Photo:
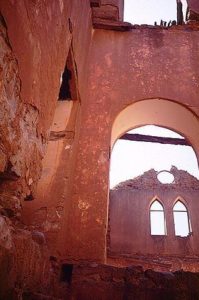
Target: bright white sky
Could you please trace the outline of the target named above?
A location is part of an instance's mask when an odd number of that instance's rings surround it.
[[[177,167],[179,169],[185,170],[196,177],[199,178],[198,166],[196,156],[192,148],[187,146],[165,145],[160,144],[156,143],[136,142],[122,140],[118,140],[115,145],[113,149],[111,157],[110,180],[110,186],[111,188],[120,182],[133,178],[144,173],[144,172],[153,168],[157,171],[165,170],[169,171],[172,165]],[[132,130],[131,132],[149,135],[159,136],[176,137],[180,138],[181,136],[174,132],[167,129],[155,126],[149,125]]]
[[[143,24],[154,25],[154,22],[157,21],[157,24],[160,24],[160,20],[167,21],[167,22],[178,19],[177,18],[176,0],[125,0],[124,20],[129,22],[133,24]],[[187,4],[186,0],[182,0],[184,13],[184,16],[186,16],[186,12]]]

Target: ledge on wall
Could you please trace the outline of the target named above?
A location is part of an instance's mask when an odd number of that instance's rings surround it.
[[[117,31],[130,31],[133,27],[133,25],[131,23],[118,21],[105,20],[98,18],[94,18],[93,21],[93,27],[96,29],[114,30]]]

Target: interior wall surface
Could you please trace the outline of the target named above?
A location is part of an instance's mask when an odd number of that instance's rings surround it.
[[[40,111],[39,126],[40,131],[44,135],[51,124],[54,114],[54,112],[59,93],[61,75],[64,70],[69,49],[72,43],[78,74],[78,88],[83,98],[85,91],[87,56],[90,43],[91,33],[91,17],[90,2],[77,0],[72,1],[52,1],[48,2],[20,0],[18,1],[9,1],[3,0],[0,4],[1,12],[7,25],[9,40],[18,62],[21,82],[21,94],[23,101],[36,107]],[[82,26],[85,30],[79,30]]]
[[[188,8],[189,6],[190,10],[195,11],[193,12],[199,13],[199,5],[197,0],[187,0]]]
[[[19,106],[24,113],[16,112],[16,108],[12,102],[11,112],[3,116],[12,120],[14,113],[20,125],[10,125],[12,134],[8,134],[3,142],[7,147],[7,156],[12,159],[19,169],[17,180],[11,182],[10,188],[19,198],[24,223],[33,225],[45,233],[52,232],[54,237],[60,229],[60,221],[64,207],[71,198],[68,191],[74,170],[77,152],[76,148],[81,117],[81,106],[86,100],[87,82],[89,50],[92,36],[92,26],[90,2],[77,0],[71,1],[29,1],[25,0],[13,1],[2,0],[0,4],[0,10],[7,30],[8,38],[7,42],[17,63],[19,78],[19,89],[20,99]],[[65,123],[65,128],[61,128],[63,136],[56,140],[48,142],[50,138],[50,131],[54,130],[56,126],[53,122],[59,93],[61,75],[64,70],[69,51],[69,48],[73,55],[73,62],[76,75],[76,92],[78,96],[73,105],[64,103],[59,111],[59,116]],[[21,137],[13,140],[12,136],[16,136],[14,129],[20,131]],[[37,183],[40,177],[40,184],[36,190]],[[4,133],[3,126],[0,132]],[[43,164],[41,159],[45,156]],[[53,162],[49,168],[50,160]],[[8,102],[13,99],[8,98]]]
[[[78,153],[71,205],[65,227],[69,229],[65,241],[66,256],[91,260],[104,260],[106,256],[106,239],[108,212],[108,202],[111,132],[114,121],[120,112],[130,105],[144,99],[166,99],[178,103],[193,112],[193,118],[197,118],[199,112],[198,99],[198,80],[199,76],[198,43],[199,36],[197,31],[181,29],[166,30],[157,28],[138,28],[128,32],[120,32],[100,30],[94,30],[90,55],[89,68],[87,103],[82,105],[82,125],[79,142]],[[131,115],[132,120],[137,116]],[[161,125],[166,127],[166,123]]]
[[[174,187],[170,186],[164,187],[164,185],[157,185],[156,187],[139,189],[124,188],[120,190],[115,190],[111,191],[110,196],[110,252],[119,255],[133,255],[137,254],[144,255],[160,255],[187,257],[185,256],[194,257],[198,256],[199,237],[198,234],[199,226],[196,215],[199,208],[198,195],[198,189]],[[175,236],[175,230],[173,212],[173,207],[177,200],[178,199],[183,199],[188,211],[192,232],[189,236],[185,237]],[[164,235],[151,235],[150,218],[150,205],[155,198],[163,205],[164,211],[166,234]]]

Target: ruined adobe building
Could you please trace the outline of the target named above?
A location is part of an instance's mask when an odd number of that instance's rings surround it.
[[[142,265],[145,269],[150,268],[157,270],[174,271],[181,269],[189,271],[199,271],[199,261],[198,218],[195,213],[198,209],[198,204],[199,181],[194,177],[185,171],[181,171],[173,167],[170,171],[174,178],[173,182],[169,184],[164,184],[159,181],[157,176],[158,172],[151,170],[132,180],[128,180],[118,185],[110,192],[109,221],[109,236],[108,243],[109,253],[108,257],[112,259],[112,263],[129,266],[130,264]],[[189,234],[186,236],[179,236],[175,231],[173,208],[177,201],[182,202],[186,207],[188,211],[189,227]],[[157,200],[161,204],[163,208],[165,226],[163,235],[151,234],[150,206]]]
[[[0,101],[1,105],[0,120],[0,174],[1,178],[0,201],[0,248],[1,252],[0,259],[1,272],[0,277],[0,299],[64,299],[127,299],[197,299],[199,293],[198,274],[181,272],[165,274],[143,269],[139,267],[125,268],[111,267],[107,259],[107,243],[109,192],[109,169],[111,149],[117,139],[130,129],[147,124],[152,124],[169,128],[183,135],[189,141],[198,157],[199,149],[199,110],[198,97],[199,93],[198,24],[196,20],[198,15],[198,5],[196,0],[188,1],[192,18],[189,24],[167,28],[148,26],[133,26],[122,21],[123,11],[123,0],[59,0],[54,1],[28,0],[0,0]],[[70,80],[70,93],[66,93],[68,99],[58,99],[60,95],[60,78],[64,68]]]

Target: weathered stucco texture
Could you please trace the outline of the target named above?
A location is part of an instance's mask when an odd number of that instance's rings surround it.
[[[0,179],[1,183],[0,196],[0,226],[1,230],[0,239],[0,264],[1,270],[0,299],[12,299],[21,298],[25,290],[34,290],[40,294],[50,294],[50,287],[56,294],[54,284],[59,283],[60,267],[60,262],[55,268],[51,265],[56,264],[57,258],[50,259],[51,254],[45,232],[52,229],[57,234],[57,225],[60,229],[60,217],[64,208],[59,205],[61,196],[57,194],[56,201],[52,204],[56,194],[47,189],[45,200],[38,197],[36,187],[42,172],[42,159],[45,155],[50,134],[50,129],[52,124],[60,88],[60,78],[65,66],[70,47],[73,54],[76,73],[78,77],[77,88],[79,97],[77,105],[72,109],[75,121],[71,121],[70,125],[76,132],[76,136],[72,139],[77,139],[81,112],[80,103],[85,101],[85,96],[87,77],[87,62],[92,30],[90,1],[51,1],[1,0],[0,5],[0,103],[1,107],[0,118]],[[59,160],[63,161],[64,151],[71,134],[66,133],[59,149],[62,155],[57,159],[54,172],[49,184],[57,186],[56,173],[61,164]],[[66,176],[70,177],[73,173],[76,152],[73,146],[73,157],[70,164],[68,154],[65,155],[64,167],[70,165],[70,171],[66,169]],[[57,177],[58,182],[62,178],[61,186],[67,190],[63,174]],[[34,215],[35,207],[41,209],[41,213]],[[70,112],[70,107],[67,111],[63,109],[63,119],[65,119],[65,113]],[[58,153],[54,153],[51,159],[55,161]],[[23,299],[30,296],[23,295]]]
[[[199,4],[197,0],[187,0],[187,3],[190,9],[191,10],[196,13],[198,14],[199,12]]]
[[[112,298],[119,300],[127,299],[128,300],[141,300],[145,299],[152,300],[160,299],[169,300],[190,300],[198,298],[198,286],[199,282],[198,273],[192,274],[194,273],[179,271],[174,273],[166,272],[161,273],[150,270],[143,271],[141,267],[136,267],[120,268],[103,265],[89,264],[91,265],[81,265],[74,268],[74,274],[71,289],[72,299],[82,300],[93,299],[93,294],[96,300],[108,300]]]
[[[73,38],[72,45],[74,49],[74,55],[77,62],[78,82],[78,88],[82,97],[84,93],[86,64],[86,56],[82,52],[82,46],[86,55],[88,51],[91,26],[89,15],[91,14],[88,1],[80,5],[78,1],[73,1],[73,5],[67,2],[62,1],[45,3],[41,1],[34,1],[32,2],[20,0],[21,1],[1,1],[0,8],[6,24],[7,24],[8,39],[15,60],[15,64],[18,71],[18,93],[20,97],[21,110],[24,111],[24,118],[21,114],[21,126],[28,132],[23,134],[22,141],[20,146],[30,157],[26,159],[28,165],[24,171],[31,172],[30,164],[33,164],[34,174],[30,174],[30,178],[37,176],[38,177],[41,170],[41,156],[44,152],[44,146],[46,142],[53,117],[60,86],[60,76],[64,69],[68,53],[72,38]],[[79,35],[78,28],[82,22],[86,25],[85,34]],[[12,140],[7,137],[8,143],[12,143],[12,148],[15,145]],[[26,145],[23,145],[23,141],[26,137],[28,134]],[[13,102],[12,110],[17,109]],[[17,158],[17,163],[20,164],[20,158]],[[8,114],[7,118],[12,118]],[[78,21],[77,25],[77,16],[79,16]],[[35,168],[39,168],[38,172]]]
[[[111,31],[95,30],[93,37],[90,56],[87,103],[82,103],[82,126],[80,136],[73,194],[69,216],[66,225],[69,229],[67,236],[67,244],[72,246],[68,248],[68,254],[72,256],[76,250],[76,256],[88,259],[104,259],[107,224],[109,177],[110,142],[112,125],[119,112],[129,105],[143,99],[158,98],[167,99],[180,103],[197,114],[199,112],[198,99],[199,85],[198,80],[199,76],[198,43],[199,36],[197,31],[184,27],[167,30],[159,28],[151,28],[141,27],[125,33]]]
[[[79,96],[78,103],[73,110],[72,130],[76,131],[75,138],[73,132],[73,139],[77,140],[79,122],[81,113],[80,106],[81,101],[85,101],[85,96],[87,77],[87,63],[90,44],[92,27],[91,18],[91,10],[89,1],[56,1],[44,2],[39,0],[30,2],[25,0],[15,1],[2,0],[0,4],[1,13],[3,17],[1,27],[2,33],[1,38],[2,42],[1,52],[4,86],[1,90],[2,98],[1,137],[3,141],[1,147],[1,172],[4,179],[1,191],[3,200],[6,204],[9,208],[11,195],[15,206],[24,207],[23,214],[23,221],[30,224],[30,218],[35,219],[33,212],[41,208],[45,211],[49,207],[48,214],[52,220],[63,210],[63,205],[60,206],[60,198],[64,203],[63,188],[68,194],[66,178],[72,176],[76,154],[74,141],[72,159],[66,148],[68,141],[68,135],[61,140],[58,149],[55,141],[55,153],[47,158],[56,161],[53,174],[48,186],[48,191],[44,194],[47,186],[43,185],[43,190],[39,194],[35,187],[41,174],[42,166],[41,162],[46,152],[46,147],[50,132],[59,93],[61,75],[64,70],[69,50],[73,53],[73,61],[76,74],[76,92]],[[63,169],[60,175],[60,165]],[[63,109],[62,119],[65,113]],[[54,194],[57,194],[55,202]],[[48,222],[45,217],[44,223]],[[24,202],[24,200],[35,200]]]

